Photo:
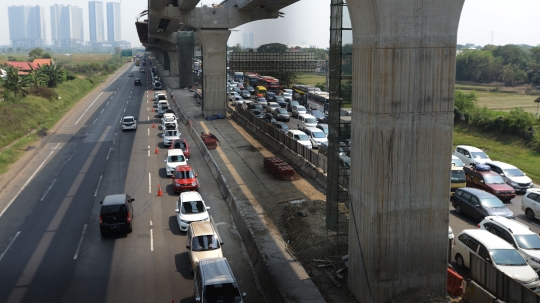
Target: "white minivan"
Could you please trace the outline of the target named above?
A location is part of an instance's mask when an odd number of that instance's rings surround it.
[[[485,154],[482,150],[472,146],[464,145],[458,145],[455,149],[454,155],[460,159],[465,165],[478,164],[483,164],[491,160],[488,155]]]
[[[287,133],[288,136],[293,138],[293,139],[297,140],[297,142],[305,146],[310,149],[312,149],[312,144],[308,136],[303,132],[299,130],[289,130]]]
[[[480,229],[468,229],[462,231],[454,240],[454,245],[452,249],[455,260],[459,267],[470,267],[470,254],[473,253],[499,270],[526,287],[536,292],[540,285],[540,280],[537,274],[514,247],[504,240],[486,230]]]

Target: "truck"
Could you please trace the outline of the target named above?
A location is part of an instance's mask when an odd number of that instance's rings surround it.
[[[137,66],[140,66],[140,60],[137,58],[135,62],[136,67]]]

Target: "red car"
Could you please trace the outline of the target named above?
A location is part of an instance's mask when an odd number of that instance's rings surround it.
[[[172,181],[173,187],[175,193],[180,193],[184,191],[198,191],[199,185],[197,178],[198,176],[190,165],[178,165],[175,170],[172,177],[173,177]]]
[[[173,140],[173,142],[170,147],[172,149],[182,149],[182,152],[183,150],[185,157],[189,159],[190,157],[190,147],[187,142],[186,139],[182,139],[178,140]]]

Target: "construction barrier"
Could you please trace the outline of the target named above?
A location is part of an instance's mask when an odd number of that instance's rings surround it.
[[[454,296],[462,296],[464,292],[463,283],[463,277],[461,276],[451,268],[447,268],[447,292],[448,292]]]

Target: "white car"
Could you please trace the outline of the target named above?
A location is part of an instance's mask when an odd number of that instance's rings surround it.
[[[122,118],[120,122],[121,122],[121,126],[123,131],[131,129],[132,130],[136,130],[137,128],[137,122],[135,117],[131,116],[126,116]]]
[[[171,145],[173,140],[174,140],[180,139],[180,132],[176,129],[171,130],[165,129],[163,131],[163,143],[165,147],[166,147]]]
[[[191,222],[204,221],[209,221],[209,217],[208,213],[209,207],[205,205],[204,201],[199,193],[195,191],[182,192],[176,204],[177,221],[181,231],[187,231],[188,228]]]
[[[531,220],[535,219],[540,219],[540,188],[531,188],[533,189],[528,189],[522,198],[521,208],[525,213],[526,216]]]
[[[183,152],[182,149],[168,149],[166,157],[164,161],[166,164],[166,172],[167,176],[172,176],[177,166],[182,165],[187,165],[187,161],[188,161]]]
[[[459,167],[463,167],[464,165],[462,161],[457,157],[454,155],[452,155],[452,166]]]
[[[166,95],[163,91],[159,91],[154,94],[154,99],[157,104],[160,100],[164,100],[167,101],[167,99]]]
[[[512,165],[499,161],[489,161],[484,164],[490,166],[491,170],[501,175],[505,182],[510,186],[514,188],[516,192],[526,192],[526,190],[533,187],[533,183],[531,179],[524,173],[518,168]]]
[[[232,92],[227,95],[229,103],[230,102],[231,102],[237,97],[242,97],[236,92]]]
[[[323,131],[315,127],[307,127],[303,130],[309,138],[312,144],[313,149],[314,148],[318,148],[320,144],[324,143],[328,143],[328,139]]]
[[[162,125],[166,122],[178,121],[177,120],[177,118],[174,113],[164,113],[161,120],[162,121]]]
[[[307,112],[306,108],[304,106],[298,105],[296,105],[292,107],[292,109],[291,113],[293,117],[298,117],[298,115],[302,114],[306,114]]]
[[[504,240],[486,230],[478,229],[467,229],[458,234],[452,249],[456,262],[459,267],[470,267],[470,252],[484,260],[522,285],[534,291],[540,286],[540,280],[537,274],[514,247]]]
[[[449,225],[449,235],[448,233],[449,240],[454,240],[454,236],[453,231]]]
[[[293,139],[297,140],[297,142],[305,146],[310,149],[312,149],[312,144],[308,136],[303,132],[299,130],[289,130],[287,133],[288,136],[293,138]]]
[[[153,84],[154,89],[161,89],[162,87],[161,82],[157,81],[156,80]]]
[[[280,108],[280,105],[276,102],[267,102],[267,104],[266,109],[265,107],[266,112],[272,113],[278,108]]]
[[[237,96],[231,101],[232,103],[232,105],[242,105],[244,102],[243,98],[239,96]]]
[[[518,250],[518,251],[527,262],[536,272],[540,272],[540,236],[532,231],[529,227],[517,221],[497,216],[488,216],[480,223],[478,228],[486,230],[496,235],[506,241]]]
[[[465,165],[478,164],[483,164],[491,160],[488,155],[485,154],[482,150],[475,147],[464,145],[458,145],[455,149],[454,155],[460,159]]]

